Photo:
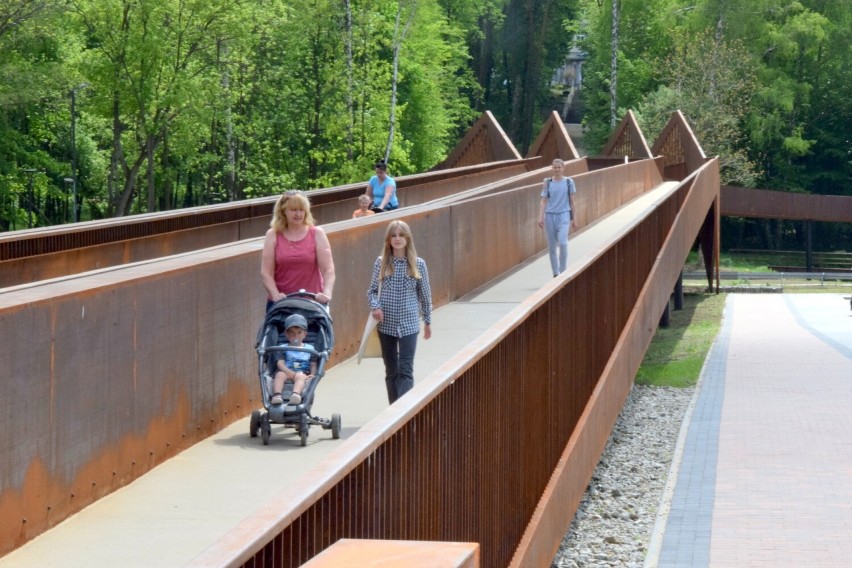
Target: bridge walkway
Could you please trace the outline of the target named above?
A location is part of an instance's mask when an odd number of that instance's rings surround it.
[[[329,431],[312,426],[307,447],[301,447],[295,431],[273,425],[270,446],[263,446],[259,438],[249,438],[248,416],[172,458],[134,482],[106,496],[50,530],[0,559],[0,567],[35,566],[64,568],[119,565],[126,567],[183,566],[238,526],[244,519],[287,508],[297,499],[308,497],[299,493],[299,479],[324,463],[345,458],[346,439],[381,413],[394,411],[387,403],[381,359],[364,359],[359,367],[353,358],[330,368],[318,388],[313,413],[327,417],[336,412],[342,414],[341,440],[333,440]],[[420,384],[428,381],[429,374],[454,357],[465,359],[464,347],[544,285],[558,285],[561,278],[553,279],[546,253],[535,258],[473,294],[438,309],[433,314],[433,338],[419,341],[415,364],[415,394]],[[571,236],[568,275],[600,252],[612,239],[667,197],[678,185],[667,181]]]

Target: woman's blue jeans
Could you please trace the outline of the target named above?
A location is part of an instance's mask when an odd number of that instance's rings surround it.
[[[413,368],[413,363],[416,349],[418,332],[400,338],[378,332],[385,369],[385,378],[389,402],[393,403],[400,397],[413,388],[414,383]]]

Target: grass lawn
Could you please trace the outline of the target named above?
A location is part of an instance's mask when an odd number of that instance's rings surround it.
[[[635,379],[636,384],[656,386],[688,387],[696,384],[706,356],[719,331],[726,297],[725,293],[716,294],[705,291],[707,284],[706,279],[693,283],[684,282],[684,309],[671,312],[669,328],[658,328]],[[819,281],[786,277],[782,280],[779,275],[777,281],[763,282],[759,280],[721,282],[721,286],[773,287],[784,293],[852,293],[852,281]],[[746,260],[734,259],[723,253],[720,259],[721,271],[740,272],[770,272],[767,267],[750,264]],[[695,253],[690,253],[684,271],[704,271]]]
[[[686,387],[695,385],[708,352],[720,328],[726,294],[700,293],[684,294],[684,305],[682,310],[672,311],[668,328],[658,328],[637,374],[635,382],[642,385]]]

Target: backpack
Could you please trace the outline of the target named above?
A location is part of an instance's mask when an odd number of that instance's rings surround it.
[[[545,178],[546,184],[546,189],[548,200],[550,197],[550,190],[549,192],[550,185],[552,181],[552,178]],[[572,178],[566,176],[565,179],[569,181],[568,189],[570,195],[570,184],[574,182],[573,181]]]

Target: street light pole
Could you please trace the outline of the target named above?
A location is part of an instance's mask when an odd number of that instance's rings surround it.
[[[87,87],[90,83],[83,83],[70,90],[71,107],[70,105],[71,117],[72,167],[71,177],[72,179],[72,191],[73,195],[72,212],[72,222],[77,222],[78,218],[77,209],[77,161],[76,138],[76,112],[75,108],[76,94],[78,91]]]
[[[33,176],[38,170],[30,168],[21,170],[28,175],[28,208],[27,206],[28,214],[28,228],[32,229],[33,225],[33,219],[32,215],[35,201],[34,199],[33,184]]]

